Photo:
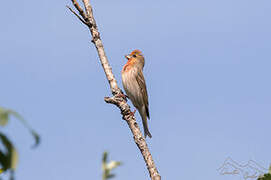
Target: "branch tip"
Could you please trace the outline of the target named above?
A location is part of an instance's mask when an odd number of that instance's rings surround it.
[[[89,26],[87,22],[78,15],[72,8],[67,5],[66,6],[78,19],[83,23],[88,26]]]

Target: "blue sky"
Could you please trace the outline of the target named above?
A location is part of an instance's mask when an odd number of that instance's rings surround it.
[[[173,180],[182,179],[214,179],[218,180],[241,179],[238,175],[220,175],[217,170],[228,156],[241,164],[253,159],[267,169],[271,161],[270,127],[271,123],[271,86],[270,81],[271,53],[271,7],[271,2],[267,0],[256,1],[252,0],[207,0],[137,1],[93,1],[94,13],[109,60],[119,84],[121,79],[120,72],[126,61],[124,55],[135,49],[142,49],[146,62],[144,72],[148,87],[150,106],[150,128],[153,138],[147,140],[154,159],[163,179]],[[101,179],[101,158],[103,151],[108,150],[112,159],[125,163],[115,171],[117,175],[116,179],[148,179],[148,173],[141,155],[132,140],[132,136],[126,124],[122,119],[117,108],[104,102],[104,96],[110,96],[110,90],[99,62],[95,47],[90,43],[91,39],[88,30],[64,7],[71,1],[2,1],[0,16],[1,24],[0,45],[0,74],[1,80],[0,106],[11,108],[23,115],[42,137],[41,145],[35,150],[30,149],[33,140],[22,125],[13,119],[4,131],[13,139],[19,152],[20,157],[16,176],[18,180],[48,180]]]

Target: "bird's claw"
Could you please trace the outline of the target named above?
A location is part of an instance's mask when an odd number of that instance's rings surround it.
[[[133,115],[137,112],[136,111],[135,109],[132,113],[132,110],[129,115],[131,116],[135,116]]]
[[[123,115],[123,120],[126,120],[127,118],[130,119],[128,118],[133,118],[135,113],[136,113],[136,110],[128,112],[126,115]]]

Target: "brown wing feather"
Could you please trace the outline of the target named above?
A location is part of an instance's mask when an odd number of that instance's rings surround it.
[[[148,96],[145,80],[142,72],[141,70],[138,74],[138,76],[136,76],[137,84],[138,82],[140,89],[141,87],[141,91],[143,99],[143,100],[146,110],[147,117],[149,118],[149,111],[148,104],[149,106],[148,100]]]

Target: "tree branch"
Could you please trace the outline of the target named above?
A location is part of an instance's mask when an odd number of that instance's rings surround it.
[[[144,137],[142,134],[134,116],[131,112],[130,108],[128,104],[125,96],[119,87],[118,88],[117,82],[112,72],[112,68],[109,64],[107,57],[105,53],[104,47],[100,38],[100,34],[97,27],[93,14],[92,8],[88,0],[82,0],[85,8],[86,14],[76,0],[71,0],[74,6],[78,11],[82,18],[79,18],[81,22],[88,26],[92,36],[92,40],[97,50],[101,64],[105,73],[107,79],[112,93],[113,97],[104,97],[105,102],[116,105],[120,110],[123,117],[122,117],[127,123],[133,135],[134,140],[141,153],[143,157],[149,172],[149,174],[152,180],[161,180],[161,176],[159,174],[151,155]],[[68,7],[74,14],[78,15]]]
[[[88,26],[88,25],[85,21],[85,20],[80,17],[73,9],[68,6],[66,6],[79,20],[83,23]]]

